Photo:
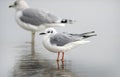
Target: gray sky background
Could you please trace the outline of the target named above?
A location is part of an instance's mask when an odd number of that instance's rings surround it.
[[[98,36],[90,39],[88,40],[91,40],[91,43],[77,48],[71,51],[75,51],[75,53],[71,52],[68,52],[72,54],[71,56],[76,59],[75,56],[81,56],[80,59],[92,64],[98,63],[106,64],[110,64],[116,66],[117,69],[120,59],[120,15],[120,0],[27,0],[27,1],[31,7],[48,11],[56,15],[57,16],[64,18],[68,18],[73,19],[77,21],[76,23],[71,25],[67,25],[66,27],[58,28],[56,29],[60,32],[66,31],[67,32],[79,33],[86,32],[90,31],[95,30]],[[15,11],[14,9],[10,9],[7,7],[15,1],[13,0],[0,0],[0,48],[2,48],[2,46],[8,43],[17,42],[25,42],[26,40],[30,41],[31,34],[30,33],[30,32],[24,30],[17,25],[14,17]],[[39,46],[41,43],[41,37],[38,35],[39,31],[36,35],[36,42]]]

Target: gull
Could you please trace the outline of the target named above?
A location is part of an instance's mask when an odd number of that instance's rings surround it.
[[[40,35],[44,35],[43,40],[43,44],[46,49],[52,52],[57,53],[58,53],[57,60],[58,62],[59,60],[60,53],[62,53],[62,59],[60,60],[64,61],[64,52],[65,52],[72,49],[73,48],[79,45],[84,44],[89,42],[91,41],[84,40],[84,39],[94,36],[96,36],[95,31],[88,32],[80,34],[66,33],[67,32],[62,33],[58,33],[54,28],[49,28],[47,29],[43,32],[40,33]]]
[[[24,29],[28,31],[31,31],[32,35],[32,41],[31,39],[32,43],[31,41],[32,45],[32,51],[34,51],[34,46],[35,32],[44,30],[45,29],[50,27],[65,26],[65,24],[72,24],[73,22],[73,20],[65,19],[60,18],[48,12],[41,10],[30,8],[26,1],[24,0],[16,0],[13,4],[8,7],[10,8],[14,8],[16,10],[15,15],[15,19],[18,25]]]

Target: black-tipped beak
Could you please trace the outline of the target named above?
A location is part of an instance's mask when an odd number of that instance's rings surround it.
[[[14,5],[10,5],[9,8],[15,7],[14,6]]]
[[[47,33],[41,33],[38,35],[45,35]]]

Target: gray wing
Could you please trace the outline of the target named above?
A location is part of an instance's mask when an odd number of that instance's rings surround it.
[[[61,20],[61,19],[54,15],[50,13],[47,13],[47,19],[51,22],[56,23],[56,22]]]
[[[59,33],[57,33],[57,34],[51,37],[50,40],[51,44],[54,44],[58,46],[64,46],[66,44],[80,40],[79,39],[74,37],[70,35],[63,34]]]
[[[23,10],[22,14],[23,13],[24,14],[20,17],[21,21],[22,21],[26,23],[38,26],[42,24],[49,23],[54,23],[59,19],[57,17],[49,13],[47,13],[43,11],[39,11],[35,9],[29,9],[31,8]]]

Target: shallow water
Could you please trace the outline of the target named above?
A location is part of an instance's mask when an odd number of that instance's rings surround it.
[[[97,64],[91,65],[91,63],[86,63],[79,59],[78,55],[77,58],[78,58],[77,60],[70,58],[65,57],[65,61],[63,62],[61,61],[57,62],[56,59],[56,55],[58,55],[53,53],[47,54],[46,55],[46,51],[42,51],[44,52],[38,50],[35,55],[31,55],[31,50],[30,52],[31,47],[30,43],[24,43],[21,45],[13,43],[12,44],[8,44],[2,47],[3,48],[2,51],[4,50],[4,52],[1,52],[1,66],[0,66],[2,71],[0,71],[1,76],[4,77],[112,77],[112,75],[116,74],[117,71],[114,66],[104,65],[106,64],[102,65],[101,64],[99,65]],[[66,53],[65,56],[67,56],[67,54],[72,55],[72,51],[71,53]],[[49,53],[48,51],[47,53]]]
[[[14,2],[11,0],[1,0],[0,3],[0,56],[0,77],[120,77],[120,46],[119,48],[120,42],[120,21],[119,23],[120,17],[120,1],[118,0],[50,0],[52,1],[44,0],[27,0],[30,6],[36,8],[49,11],[57,16],[64,18],[73,19],[77,21],[76,23],[68,25],[65,27],[60,28],[56,28],[58,32],[80,33],[82,33],[90,31],[96,31],[97,36],[89,39],[88,40],[92,41],[88,44],[79,46],[76,48],[70,51],[65,53],[65,61],[63,64],[61,61],[57,63],[56,60],[57,54],[55,53],[50,52],[45,49],[42,44],[42,36],[39,36],[39,31],[36,35],[35,42],[36,40],[35,49],[36,54],[31,56],[31,44],[29,41],[31,40],[31,36],[30,32],[24,30],[17,25],[15,20],[14,17],[14,13],[15,13],[14,9],[9,9],[8,6]]]

